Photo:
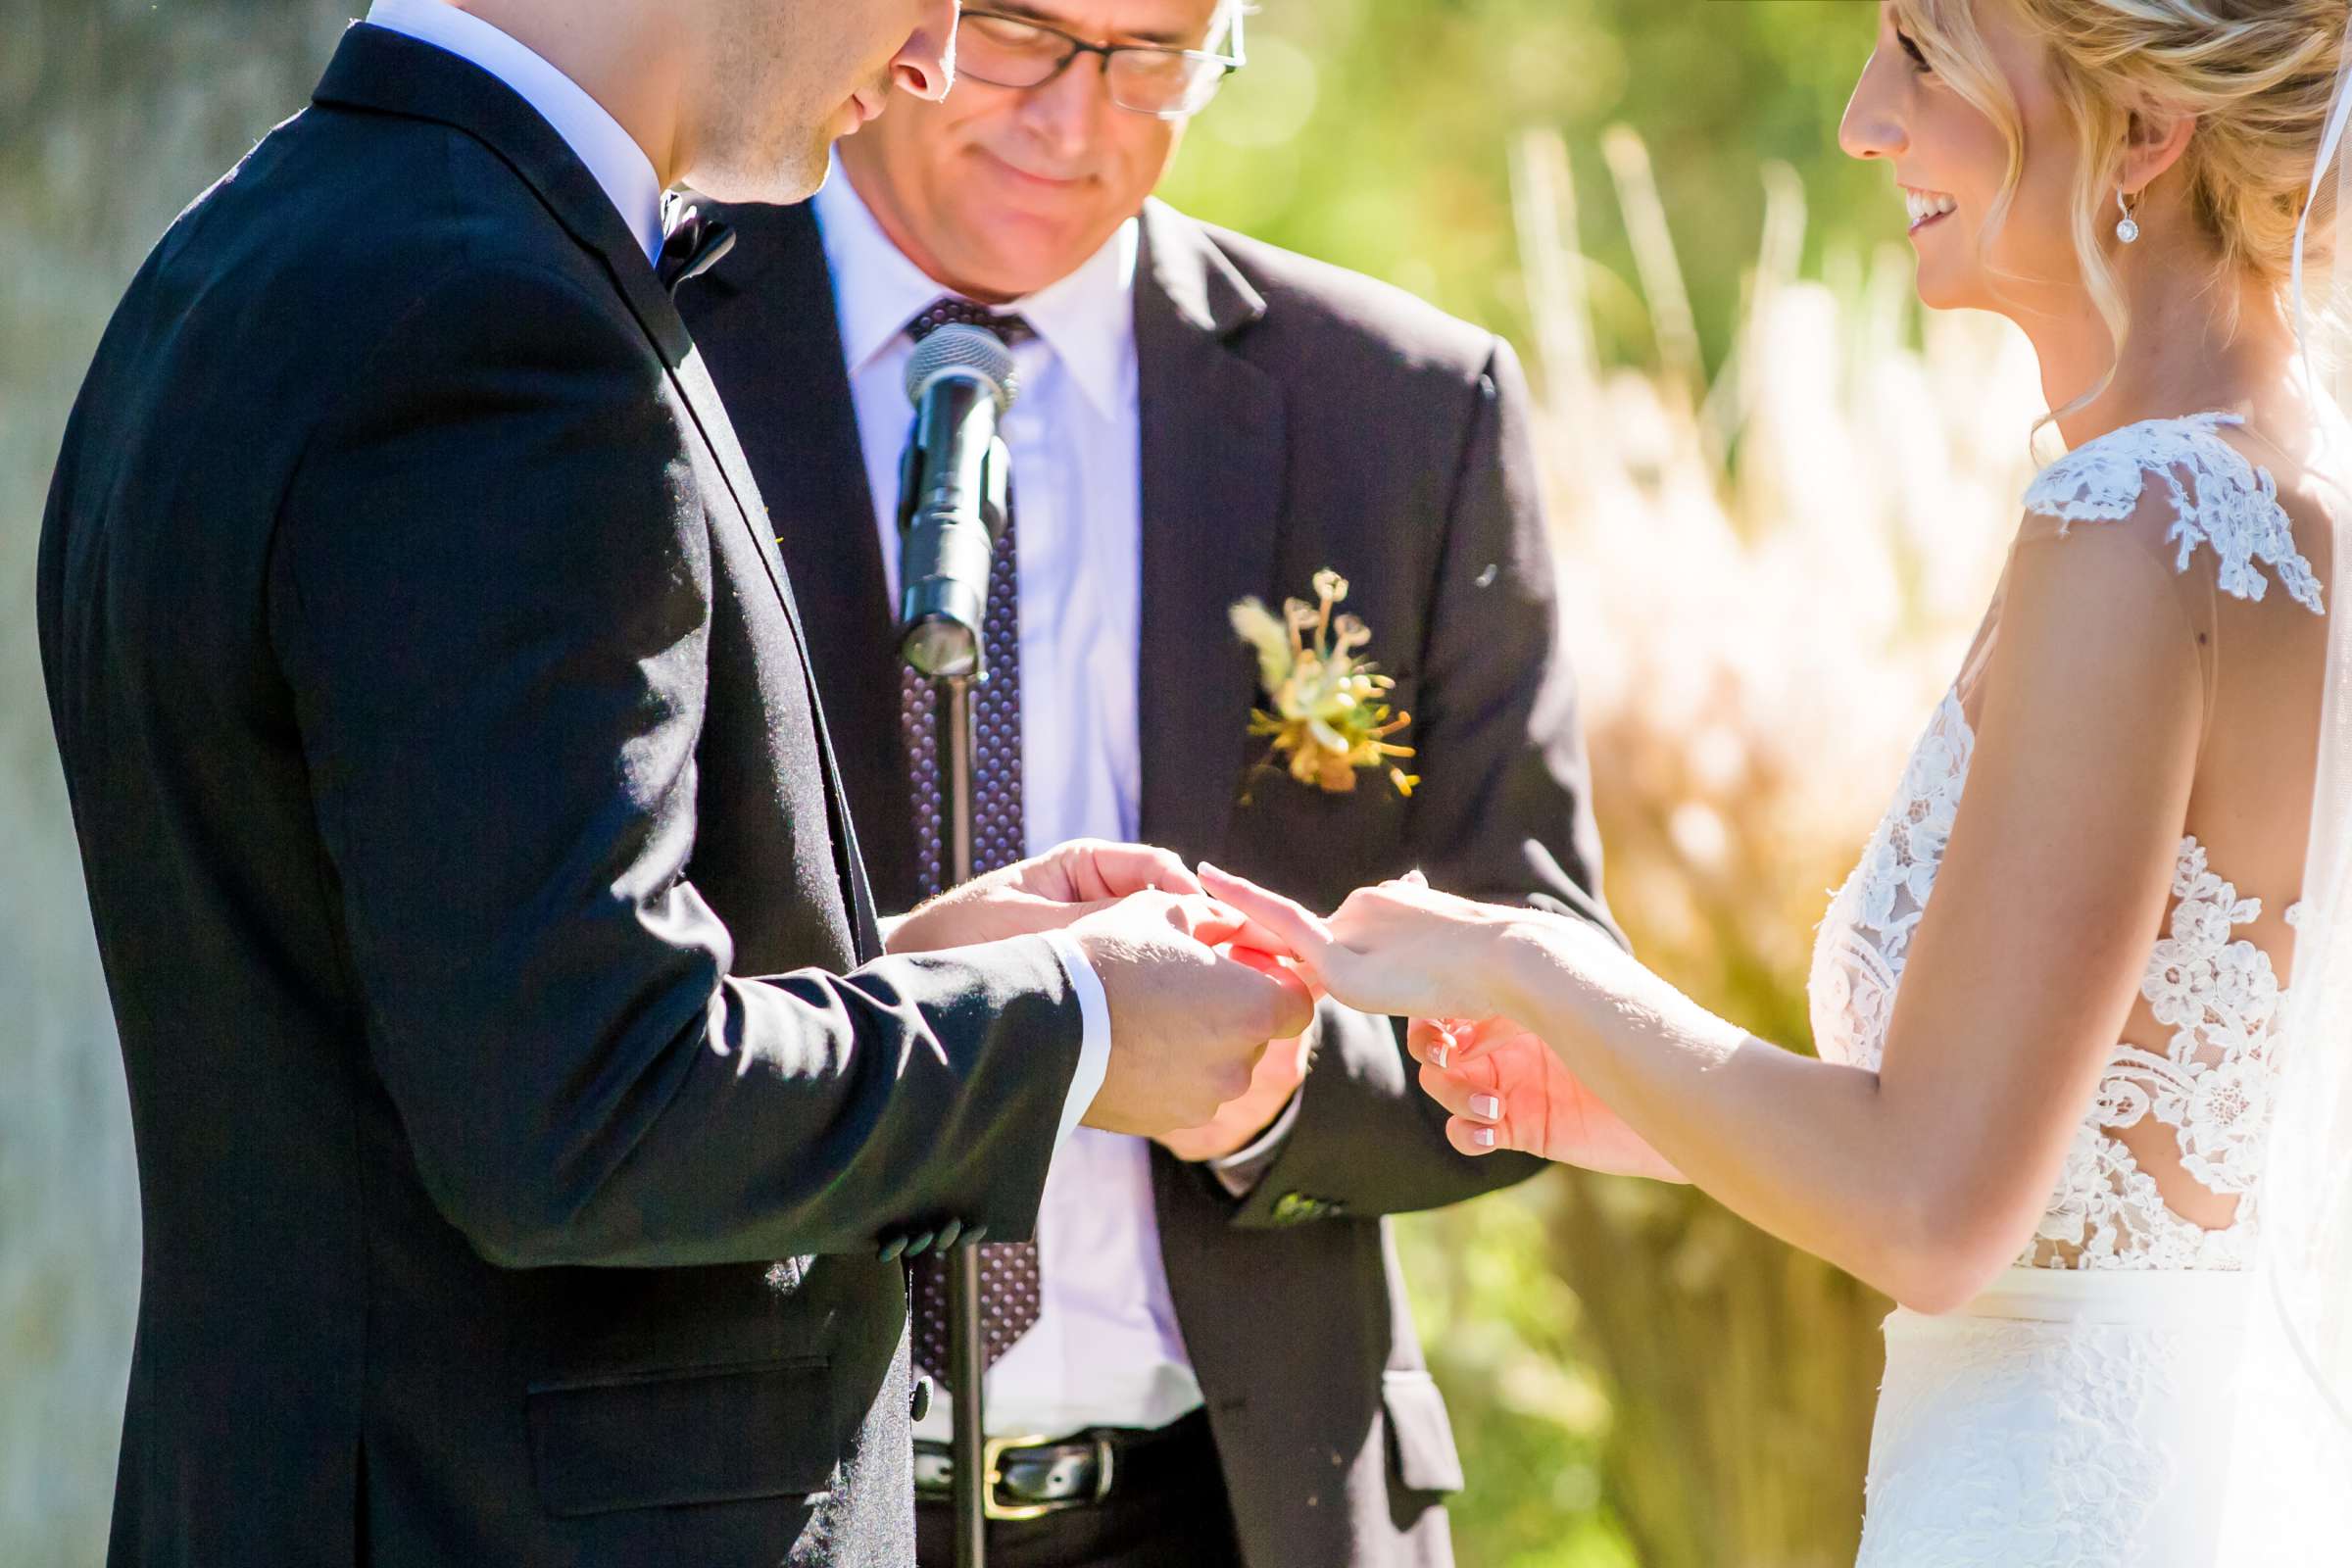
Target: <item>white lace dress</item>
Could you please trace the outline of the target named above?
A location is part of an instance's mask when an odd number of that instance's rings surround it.
[[[2167,929],[2150,954],[2141,991],[2170,1039],[2119,1044],[2030,1248],[1995,1286],[1960,1311],[1933,1317],[1898,1309],[1886,1322],[1887,1363],[1871,1449],[1862,1568],[2184,1568],[2211,1563],[2246,1264],[2259,1219],[2255,1187],[2270,1108],[2281,994],[2270,957],[2232,931],[2261,915],[2192,836],[2180,842]],[[2033,481],[2025,507],[2067,526],[2132,516],[2149,484],[2170,490],[2180,571],[2217,568],[2223,593],[2259,600],[2274,586],[2318,612],[2320,587],[2296,546],[2271,477],[2215,433],[2230,416],[2206,415],[2123,427],[2067,455]],[[1819,928],[1809,989],[1818,1051],[1827,1059],[1877,1065],[1914,929],[1931,896],[1970,768],[1974,739],[1957,685],[1940,703],[1909,761],[1897,796]],[[2237,1198],[2230,1225],[2210,1230],[2176,1212],[2118,1133],[2153,1119],[2171,1131],[2182,1173],[2208,1193]]]

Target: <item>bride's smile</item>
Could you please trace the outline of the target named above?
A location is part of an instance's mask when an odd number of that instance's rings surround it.
[[[1954,212],[1957,204],[1955,198],[1945,193],[1920,190],[1907,186],[1898,186],[1904,198],[1908,216],[1908,232],[1915,235],[1922,229]]]

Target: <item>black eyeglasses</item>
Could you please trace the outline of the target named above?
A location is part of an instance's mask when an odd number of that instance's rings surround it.
[[[1233,6],[1228,54],[1156,45],[1097,44],[1031,18],[991,11],[966,9],[961,13],[956,36],[955,65],[956,75],[1003,88],[1033,89],[1054,80],[1083,53],[1102,56],[1104,80],[1112,101],[1123,110],[1163,119],[1180,119],[1198,112],[1214,97],[1225,75],[1245,64],[1240,5]]]

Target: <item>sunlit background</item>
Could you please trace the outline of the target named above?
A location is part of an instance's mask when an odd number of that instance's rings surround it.
[[[1250,28],[1252,63],[1195,127],[1168,195],[1196,214],[1393,280],[1513,338],[1538,382],[1570,640],[1583,679],[1613,904],[1645,956],[1722,1010],[1791,1046],[1807,1041],[1802,982],[1813,928],[1975,620],[2014,515],[2037,396],[2022,340],[1983,318],[1921,318],[1887,173],[1841,158],[1834,128],[1874,22],[1857,0],[1265,0]],[[40,686],[30,590],[40,505],[70,401],[115,298],[171,216],[305,95],[357,0],[0,0],[0,1561],[76,1566],[100,1561],[137,1280],[137,1220],[127,1112]],[[1453,1513],[1460,1559],[1473,1568],[1772,1568],[1851,1561],[1884,1300],[1683,1191],[1559,1172],[1513,1193],[1406,1224],[1405,1260],[1471,1479]]]

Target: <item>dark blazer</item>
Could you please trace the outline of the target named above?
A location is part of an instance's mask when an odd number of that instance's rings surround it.
[[[1441,887],[1606,918],[1570,674],[1555,646],[1552,578],[1520,372],[1507,345],[1387,286],[1201,225],[1155,202],[1146,210],[1137,298],[1143,504],[1142,838],[1253,875],[1329,908],[1356,884],[1421,865]],[[1444,1142],[1444,1113],[1419,1092],[1391,1021],[1325,1005],[1321,1045],[1288,1138],[1247,1200],[1237,1203],[1202,1171],[1153,1150],[1158,1222],[1174,1305],[1205,1395],[1245,1547],[1254,1568],[1444,1563],[1451,1557],[1439,1496],[1462,1484],[1444,1404],[1424,1366],[1383,1215],[1448,1203],[1522,1179],[1540,1166],[1519,1156],[1460,1157]],[[722,208],[740,239],[727,261],[682,289],[681,305],[774,503],[779,543],[806,604],[812,659],[883,906],[907,907],[916,892],[885,579],[820,239],[807,208]],[[1406,804],[1376,775],[1346,796],[1250,770],[1263,745],[1247,737],[1255,667],[1226,619],[1236,598],[1304,596],[1322,566],[1339,568],[1412,724],[1422,785]]]
[[[40,547],[37,606],[46,678],[132,1094],[146,1250],[112,1544],[115,1565],[903,1565],[912,1554],[904,1272],[877,1246],[948,1215],[1025,1235],[1081,1044],[1079,1006],[1042,938],[935,959],[877,959],[874,924],[793,600],[754,480],[672,304],[596,181],[522,99],[458,57],[364,24],[348,32],[314,101],[175,222],[138,275],[105,336],[64,440]]]

